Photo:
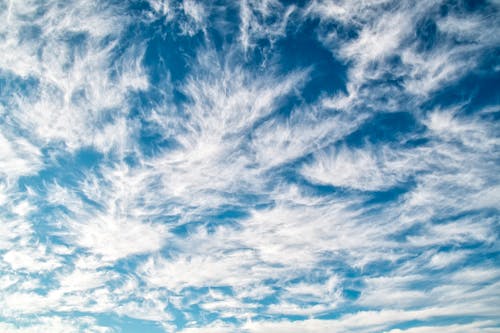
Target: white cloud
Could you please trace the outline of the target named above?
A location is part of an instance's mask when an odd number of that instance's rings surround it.
[[[499,330],[493,321],[476,321],[469,324],[456,324],[437,326],[422,326],[414,327],[406,329],[392,329],[386,333],[430,333],[438,331],[445,333],[464,333],[473,331],[490,332],[498,332]]]
[[[257,42],[261,39],[267,40],[271,45],[281,38],[285,37],[286,33],[286,28],[291,16],[297,8],[294,5],[284,6],[281,2],[274,0],[254,1],[256,0],[243,0],[239,2],[240,10],[240,34],[239,38],[244,52],[251,50],[256,47]]]
[[[126,115],[128,108],[126,100],[128,92],[147,88],[147,81],[140,62],[144,49],[140,44],[137,49],[130,48],[119,61],[112,61],[123,27],[128,23],[128,18],[120,13],[120,8],[89,3],[85,1],[79,1],[60,6],[51,1],[39,9],[36,3],[17,2],[12,6],[10,23],[2,30],[4,37],[0,42],[0,48],[6,56],[0,60],[0,68],[12,73],[22,79],[28,78],[36,80],[35,93],[31,96],[23,91],[14,91],[10,100],[10,107],[16,111],[9,114],[9,121],[20,129],[28,132],[41,146],[61,142],[72,152],[82,146],[90,146],[94,144],[94,137],[104,134],[99,129],[100,121],[110,114],[110,109],[120,110],[116,114],[120,116]],[[112,143],[114,134],[108,132],[107,141]],[[113,68],[118,75],[112,77]]]
[[[80,332],[83,330],[90,333],[110,333],[115,331],[109,327],[99,326],[94,319],[87,317],[81,317],[77,319],[69,319],[54,316],[54,317],[38,317],[35,322],[25,325],[16,325],[9,323],[0,323],[0,331],[7,333],[31,333],[46,332],[63,333]]]
[[[0,177],[14,182],[19,176],[29,175],[34,173],[42,167],[41,154],[38,148],[25,139],[21,138],[17,138],[14,136],[10,138],[6,137],[4,134],[0,133]]]
[[[47,253],[47,249],[43,246],[36,246],[38,247],[19,249],[21,250],[13,249],[3,255],[3,260],[11,266],[15,270],[27,270],[31,272],[36,272],[49,270],[53,270],[61,266],[60,259]]]
[[[497,242],[499,187],[498,166],[498,126],[491,119],[494,108],[485,107],[478,113],[465,112],[469,102],[451,107],[424,109],[429,96],[464,76],[481,63],[481,54],[499,43],[492,16],[451,13],[445,18],[435,15],[439,2],[348,1],[312,1],[303,7],[274,1],[240,1],[233,9],[239,25],[234,37],[241,44],[216,48],[210,39],[210,20],[217,5],[191,0],[176,2],[154,0],[136,17],[129,17],[122,5],[81,1],[67,2],[2,2],[0,37],[0,72],[14,82],[29,82],[25,91],[13,84],[0,102],[0,315],[17,324],[1,323],[0,330],[9,332],[76,331],[104,332],[108,330],[89,318],[43,317],[51,313],[83,312],[93,316],[114,315],[156,322],[170,332],[179,314],[187,323],[181,332],[382,332],[426,332],[436,328],[432,320],[469,316],[486,320],[439,327],[452,332],[471,330],[494,331],[498,309],[498,271],[487,258]],[[312,105],[302,99],[303,89],[314,74],[313,65],[282,74],[274,47],[292,24],[313,24],[318,17],[317,38],[347,67],[346,94],[330,96],[324,92]],[[163,24],[186,39],[202,33],[204,44],[190,61],[186,77],[173,85],[167,73],[162,85],[152,87],[144,67],[148,40],[123,40],[130,24]],[[417,128],[386,143],[364,141],[354,148],[346,138],[370,122],[375,112],[409,111]],[[440,43],[427,49],[416,36],[418,21],[433,18]],[[65,160],[76,160],[81,148],[90,148],[100,154],[87,170],[76,168],[67,178]],[[173,143],[146,154],[140,141],[142,130]],[[257,70],[245,62],[262,39],[268,41]],[[134,106],[133,94],[142,90],[163,96],[158,100]],[[375,203],[375,191],[390,191],[396,187],[403,193]],[[415,320],[427,321],[424,326],[403,330],[392,329],[395,325]],[[314,319],[343,307],[350,310],[336,319]],[[292,321],[284,318],[292,315],[308,319]],[[333,191],[314,185],[333,185]],[[353,34],[342,35],[343,27]]]
[[[230,324],[225,324],[221,322],[216,322],[212,324],[204,326],[205,327],[187,327],[180,331],[182,333],[230,333],[235,332],[235,326]]]
[[[463,261],[466,257],[468,253],[467,251],[458,251],[454,252],[440,252],[433,255],[430,259],[429,266],[432,268],[440,269],[457,263]]]
[[[71,224],[70,239],[79,246],[89,250],[91,253],[102,256],[102,260],[107,261],[112,261],[132,255],[156,251],[160,249],[163,245],[165,232],[163,227],[124,218],[116,218],[112,216],[100,216],[95,219],[84,222],[68,222]]]
[[[61,205],[69,211],[69,215],[64,214],[60,217],[65,220],[61,228],[61,235],[65,236],[70,244],[77,245],[100,257],[104,262],[117,260],[132,255],[158,251],[162,248],[168,235],[165,225],[150,222],[151,217],[156,213],[156,209],[143,204],[142,195],[148,191],[151,180],[148,173],[132,170],[124,165],[119,165],[112,169],[108,168],[104,169],[103,177],[97,181],[91,175],[84,183],[87,187],[85,193],[87,200],[91,200],[99,206],[92,205],[85,201],[74,192],[69,192],[55,183],[50,189],[52,203]]]
[[[244,332],[254,333],[265,332],[290,333],[299,332],[304,333],[311,332],[371,332],[382,331],[389,326],[409,320],[425,320],[435,317],[446,316],[452,314],[469,314],[467,310],[461,310],[451,307],[449,308],[429,308],[418,311],[401,311],[395,310],[369,311],[359,312],[353,315],[346,315],[341,317],[337,320],[324,320],[310,319],[299,321],[260,321],[246,322],[243,326]],[[474,324],[465,324],[464,327],[481,327],[482,325],[489,326],[492,322],[485,321],[477,326]]]
[[[411,153],[403,150],[381,146],[383,147],[363,147],[362,149],[352,150],[345,147],[332,151],[324,151],[317,154],[314,162],[303,167],[301,172],[306,178],[318,183],[351,188],[367,191],[374,190],[382,190],[393,187],[404,181],[410,176],[423,167],[422,162],[417,160]]]
[[[183,0],[182,7],[185,14],[192,19],[193,23],[191,26],[185,25],[184,26],[185,33],[189,35],[193,35],[199,30],[205,30],[205,22],[207,13],[207,9],[204,7],[202,2],[198,2],[193,0]]]
[[[427,98],[429,94],[444,86],[457,80],[480,63],[481,51],[488,49],[499,42],[495,33],[486,32],[499,26],[492,17],[480,16],[476,14],[466,15],[452,12],[445,16],[436,15],[441,2],[431,1],[420,1],[416,3],[404,1],[396,3],[384,0],[363,1],[359,2],[318,0],[310,3],[304,12],[306,16],[319,18],[324,26],[331,22],[339,23],[342,28],[351,29],[356,32],[355,38],[348,38],[334,29],[322,29],[318,36],[333,54],[352,64],[348,71],[347,96],[341,95],[333,97],[329,105],[345,109],[352,109],[359,103],[382,109],[398,109],[398,98],[407,94],[416,99]],[[402,90],[396,90],[395,94],[376,86],[366,89],[366,84],[379,80],[385,81],[390,77],[401,82]],[[417,34],[419,26],[426,19],[436,26],[435,35],[425,36],[423,42],[419,41]],[[421,47],[422,43],[432,43],[435,37],[435,43],[429,48]],[[385,98],[380,105],[376,100],[381,94]],[[400,64],[389,63],[396,58],[401,60]],[[486,29],[478,29],[479,24]],[[463,42],[457,46],[456,40]],[[405,103],[413,102],[405,98]]]
[[[252,137],[252,147],[255,152],[257,161],[264,170],[282,165],[293,161],[310,153],[321,149],[343,138],[358,128],[362,121],[366,119],[366,115],[341,113],[328,115],[328,111],[319,106],[314,105],[305,110],[300,109],[294,110],[289,119],[282,121],[275,119],[268,121],[256,129]]]
[[[65,292],[85,291],[90,289],[94,289],[98,287],[104,286],[107,281],[111,278],[113,274],[102,271],[84,270],[77,268],[68,274],[61,274],[59,281],[61,291]]]
[[[162,286],[174,291],[179,292],[186,287],[225,286],[240,286],[260,280],[262,277],[257,270],[251,268],[258,263],[251,251],[241,251],[217,256],[213,252],[208,255],[193,255],[172,260],[168,260],[160,258],[154,260],[150,260],[142,267],[140,271],[146,281],[157,287]],[[252,275],[245,274],[245,268],[250,271],[254,271]],[[235,263],[240,263],[240,269],[236,270]]]

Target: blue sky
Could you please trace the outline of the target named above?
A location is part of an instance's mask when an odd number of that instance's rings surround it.
[[[0,332],[123,332],[238,333],[377,332],[400,333],[449,332],[500,332],[499,204],[500,200],[500,66],[499,1],[312,0],[308,1],[250,0],[231,1],[165,0],[96,1],[86,0],[0,0],[0,301]]]

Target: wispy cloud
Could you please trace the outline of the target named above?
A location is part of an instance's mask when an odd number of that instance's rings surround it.
[[[498,261],[499,143],[496,52],[498,41],[498,2],[398,1],[385,0],[353,1],[314,0],[292,4],[284,1],[136,1],[104,4],[93,1],[0,1],[0,106],[0,332],[126,332],[131,326],[167,332],[432,332],[498,331],[499,276]]]

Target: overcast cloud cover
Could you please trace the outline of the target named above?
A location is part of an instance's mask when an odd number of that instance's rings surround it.
[[[500,72],[500,2],[496,0],[416,0],[312,0],[308,1],[264,0],[146,0],[0,0],[0,332],[129,332],[234,333],[382,332],[395,333],[454,332],[500,332]]]

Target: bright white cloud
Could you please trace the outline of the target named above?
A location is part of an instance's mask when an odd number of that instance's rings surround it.
[[[373,332],[498,332],[499,271],[495,261],[498,238],[498,203],[500,199],[498,108],[483,84],[499,70],[487,64],[498,44],[497,3],[485,1],[477,11],[464,3],[449,6],[443,1],[352,1],[314,0],[290,5],[276,0],[242,0],[236,3],[150,0],[139,3],[104,3],[88,1],[0,1],[0,103],[0,332],[110,332],[132,319],[168,332]],[[332,94],[321,76],[331,66],[342,81]],[[282,52],[293,38],[304,38],[304,48]],[[320,319],[338,312],[336,319]],[[405,329],[407,322],[422,323]],[[474,92],[466,85],[472,77]]]

